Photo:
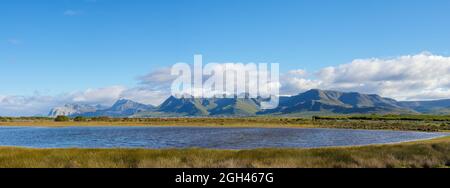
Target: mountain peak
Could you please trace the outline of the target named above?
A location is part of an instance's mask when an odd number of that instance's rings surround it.
[[[387,113],[408,112],[412,112],[398,105],[398,102],[393,99],[383,98],[377,95],[364,94],[356,92],[344,92],[328,90],[312,89],[302,93],[298,94],[280,102],[280,105],[277,109],[268,111],[272,113],[279,110],[282,114],[289,113],[295,113],[307,111],[325,112],[332,113]]]
[[[140,103],[127,99],[126,99],[123,98],[116,101],[111,108],[107,109],[110,111],[122,111],[133,110],[131,111],[140,110],[144,110],[148,109],[153,108],[153,106]]]
[[[128,99],[122,98],[118,100],[112,105],[114,106],[119,105],[123,105],[129,103],[138,103],[136,102]]]

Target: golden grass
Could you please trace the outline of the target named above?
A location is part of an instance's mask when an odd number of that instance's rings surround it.
[[[110,118],[106,117],[94,119],[84,119],[87,121],[78,121],[56,122],[49,118],[3,118],[3,121],[0,121],[0,126],[37,126],[54,127],[77,126],[190,126],[213,127],[266,127],[270,128],[277,127],[302,128],[341,128],[352,129],[393,130],[416,131],[421,131],[434,132],[438,131],[445,132],[450,132],[450,123],[439,121],[420,121],[398,120],[323,120],[309,119],[294,117],[265,117],[202,117],[188,118],[184,117],[172,118]]]
[[[271,168],[286,167],[292,168],[299,167],[377,167],[450,167],[450,136],[437,139],[396,144],[349,147],[342,147],[307,149],[263,149],[241,150],[219,150],[194,148],[190,149],[77,149],[38,149],[16,148],[0,148],[0,167],[16,167],[73,168],[85,167],[90,168],[102,168],[107,167],[118,168],[177,167],[200,168],[209,167],[213,168],[220,167],[247,167],[254,168],[267,167]]]
[[[401,121],[376,121],[366,120],[350,121],[328,120],[311,120],[300,118],[278,117],[248,117],[244,118],[110,118],[109,121],[83,121],[79,122],[75,121],[60,122],[56,122],[50,119],[24,120],[16,119],[18,120],[6,121],[0,122],[0,126],[37,126],[54,127],[77,126],[188,126],[211,127],[244,127],[287,128],[341,128],[352,129],[393,130],[426,131],[430,132],[439,131],[450,131],[450,127],[445,124],[433,122]]]
[[[56,127],[79,126],[188,126],[211,127],[288,127],[311,128],[316,127],[310,123],[305,121],[297,122],[296,121],[290,122],[281,121],[277,118],[156,118],[150,119],[150,118],[143,121],[91,121],[77,122],[73,121],[63,122],[58,122],[49,120],[33,121],[16,121],[0,122],[0,126],[33,126]]]

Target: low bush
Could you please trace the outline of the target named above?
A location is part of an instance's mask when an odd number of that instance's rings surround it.
[[[70,121],[70,118],[66,116],[60,115],[56,117],[55,120],[57,122],[65,122]]]

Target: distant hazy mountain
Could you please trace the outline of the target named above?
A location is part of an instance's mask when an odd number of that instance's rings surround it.
[[[244,116],[267,115],[296,115],[321,113],[344,114],[354,114],[375,113],[379,114],[396,113],[433,113],[446,114],[450,113],[450,100],[426,101],[398,101],[373,94],[363,94],[355,92],[344,92],[314,89],[292,96],[280,97],[280,102],[277,108],[269,110],[260,110],[261,98],[196,98],[192,97],[178,98],[172,96],[166,99],[162,104],[157,107],[147,105],[124,99],[119,100],[111,107],[107,108],[99,106],[79,105],[68,105],[52,109],[49,115],[53,117],[57,115],[81,116],[85,116],[138,117],[157,117],[180,116]]]
[[[50,117],[55,117],[61,115],[70,116],[80,114],[89,113],[106,108],[100,105],[96,105],[78,104],[67,104],[62,107],[56,107],[50,110],[49,114],[47,115]]]
[[[124,99],[120,99],[109,108],[98,106],[100,105],[94,106],[74,104],[76,105],[66,105],[63,107],[58,107],[54,108],[50,111],[49,116],[54,117],[58,115],[75,116],[81,116],[90,117],[99,116],[122,117],[126,117],[144,111],[150,111],[154,109],[154,106],[138,103],[130,100]]]
[[[444,99],[444,100],[424,101],[405,101],[399,102],[399,105],[406,108],[412,109],[418,112],[422,113],[441,114],[450,114],[450,99]]]
[[[341,113],[345,114],[352,113],[403,113],[412,112],[411,110],[400,106],[396,103],[398,102],[393,99],[380,97],[380,96],[372,94],[362,94],[354,92],[344,92],[332,91],[313,89],[294,96],[284,98],[280,101],[280,105],[275,109],[263,111],[259,114],[285,114],[307,112],[318,112]]]

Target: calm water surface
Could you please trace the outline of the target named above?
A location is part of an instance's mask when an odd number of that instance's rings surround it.
[[[194,147],[226,149],[264,148],[273,147],[305,148],[335,146],[362,145],[399,142],[431,138],[448,135],[447,133],[438,133],[391,131],[353,130],[345,129],[311,129],[289,128],[216,128],[194,127],[64,127],[60,128],[40,127],[0,127],[0,146],[18,146],[40,148],[67,148],[71,147],[84,148],[182,148]]]

